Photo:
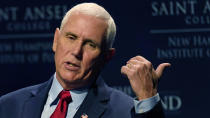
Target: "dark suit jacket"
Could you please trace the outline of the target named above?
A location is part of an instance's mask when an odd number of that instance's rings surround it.
[[[89,118],[164,118],[163,114],[161,104],[156,105],[154,109],[144,114],[135,114],[133,99],[134,98],[132,98],[117,90],[111,88],[106,85],[102,79],[98,79],[93,85],[89,91],[87,96],[83,102],[79,109],[75,115],[74,118],[80,118],[83,113],[87,114]],[[0,99],[0,118],[40,118],[41,116],[42,111],[46,101],[48,93],[52,83],[52,77],[50,80],[44,83],[37,85],[21,89],[3,96]]]

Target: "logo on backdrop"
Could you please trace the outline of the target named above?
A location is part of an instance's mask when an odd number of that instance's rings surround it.
[[[27,63],[31,64],[42,63],[53,63],[54,60],[52,51],[51,50],[53,38],[53,33],[55,28],[60,22],[64,15],[68,9],[68,5],[51,5],[46,5],[23,6],[6,6],[0,8],[0,18],[1,26],[0,33],[1,31],[0,38],[0,64],[23,64]]]
[[[151,20],[152,18],[150,33],[152,39],[159,41],[159,43],[167,45],[168,46],[157,47],[156,51],[156,55],[158,59],[197,59],[210,58],[210,36],[206,33],[210,31],[209,25],[210,23],[210,1],[208,0],[203,1],[195,0],[175,0],[171,1],[159,0],[152,0],[150,4],[151,8]]]
[[[182,104],[182,100],[180,96],[175,93],[168,93],[170,94],[166,94],[161,97],[162,99],[162,103],[163,107],[167,114],[168,113],[177,113],[181,110]]]
[[[68,7],[65,5],[45,5],[43,6],[24,6],[26,7],[20,6],[9,6],[1,8],[0,9],[0,22],[4,22],[2,29],[6,30],[7,32],[11,32],[34,31],[47,31],[51,29],[53,19],[54,20],[61,20],[63,16],[67,10]]]

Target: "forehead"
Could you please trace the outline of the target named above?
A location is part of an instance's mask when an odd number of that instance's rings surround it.
[[[97,17],[75,12],[77,13],[72,13],[68,18],[66,23],[64,24],[63,29],[64,32],[71,32],[76,34],[76,35],[90,38],[95,39],[99,39],[104,37],[107,27],[108,26],[106,21],[104,19],[98,18]]]

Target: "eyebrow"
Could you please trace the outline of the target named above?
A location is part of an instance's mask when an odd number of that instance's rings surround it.
[[[87,42],[91,42],[95,44],[99,47],[100,47],[100,44],[99,44],[93,40],[89,38],[88,38],[84,41]],[[75,34],[71,32],[67,32],[66,31],[65,36],[69,36],[70,35],[76,38],[77,38],[79,37]]]
[[[98,46],[99,46],[95,41],[90,39],[86,39],[85,42],[91,42],[97,45]]]
[[[67,32],[66,31],[65,36],[69,36],[70,35],[76,38],[77,38],[79,37],[75,34],[71,32]]]

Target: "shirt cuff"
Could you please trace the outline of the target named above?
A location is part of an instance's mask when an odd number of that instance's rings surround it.
[[[154,96],[143,100],[138,101],[140,100],[134,99],[134,102],[135,112],[138,114],[144,113],[149,111],[153,109],[156,104],[160,101],[160,97],[158,93]]]

